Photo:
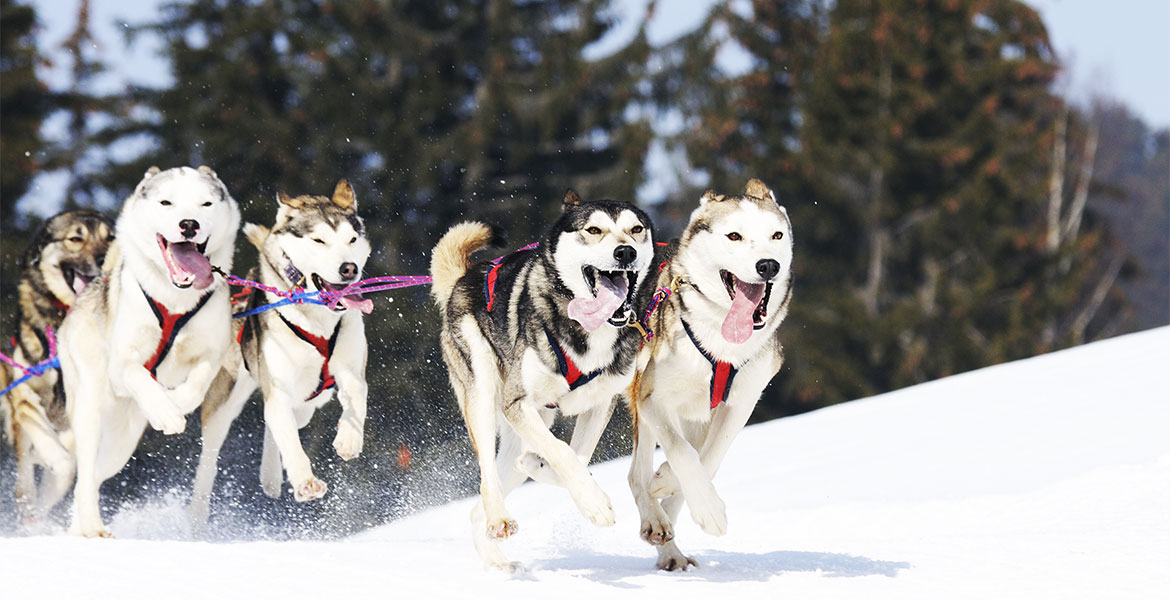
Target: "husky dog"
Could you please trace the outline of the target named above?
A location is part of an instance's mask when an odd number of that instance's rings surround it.
[[[647,280],[654,252],[652,227],[648,216],[630,203],[613,201],[584,202],[570,189],[563,198],[563,213],[538,245],[495,260],[470,264],[470,255],[497,239],[491,227],[471,221],[454,227],[437,243],[432,256],[433,293],[443,318],[440,340],[443,356],[479,463],[481,500],[472,511],[473,541],[486,565],[509,570],[519,566],[507,560],[496,542],[517,532],[517,525],[504,507],[504,496],[528,477],[565,486],[582,514],[597,526],[610,526],[615,518],[610,500],[586,468],[611,412],[615,395],[621,394],[631,381],[640,335],[626,325],[633,322],[637,294]],[[555,437],[549,429],[557,411],[578,416],[570,447]],[[497,455],[496,434],[501,438]]]
[[[62,324],[58,348],[66,398],[66,410],[73,431],[77,468],[73,532],[89,537],[110,535],[100,516],[99,485],[119,471],[131,457],[147,424],[169,435],[184,431],[187,415],[202,402],[230,344],[229,290],[212,273],[212,265],[230,270],[240,215],[235,201],[210,167],[195,169],[181,167],[162,171],[153,166],[125,202],[116,223],[117,240],[107,258],[103,276],[87,286]]]
[[[673,523],[685,498],[693,518],[707,534],[723,535],[727,527],[726,510],[711,481],[735,436],[746,423],[765,386],[779,370],[783,356],[777,328],[787,313],[792,290],[793,235],[787,213],[764,183],[752,178],[741,196],[727,196],[706,191],[681,237],[665,249],[657,286],[675,291],[651,318],[652,340],[638,355],[638,371],[630,390],[636,441],[628,480],[641,516],[641,536],[658,549],[658,567],[667,571],[698,564],[680,552],[674,541]],[[653,456],[657,441],[663,448],[667,461],[652,477]]]
[[[333,445],[340,458],[350,461],[361,453],[367,400],[366,367],[368,349],[361,315],[371,313],[373,302],[355,293],[343,296],[331,307],[308,303],[283,306],[248,317],[237,334],[239,340],[213,385],[213,399],[203,406],[203,446],[190,511],[196,529],[206,524],[219,451],[233,421],[257,386],[262,391],[266,429],[261,466],[261,487],[269,496],[280,497],[282,483],[282,463],[297,502],[322,498],[328,486],[313,475],[310,460],[301,445],[297,430],[307,425],[314,412],[332,398],[334,387],[343,408]],[[304,195],[293,198],[281,192],[277,195],[279,207],[273,229],[248,223],[243,227],[247,238],[259,251],[259,282],[278,289],[304,288],[308,291],[338,291],[359,280],[371,250],[350,184],[342,178],[331,197]],[[249,295],[249,308],[281,300],[273,294],[257,290]]]
[[[88,210],[75,210],[61,213],[47,220],[36,233],[21,262],[21,277],[18,285],[20,316],[17,332],[12,339],[12,357],[21,364],[34,365],[48,358],[50,347],[46,329],[57,329],[83,289],[100,274],[100,268],[114,234],[114,223],[103,214]],[[4,418],[7,437],[14,447],[17,461],[17,476],[14,488],[17,505],[26,518],[35,520],[42,516],[64,496],[74,475],[74,458],[60,438],[69,437],[63,395],[58,393],[58,375],[54,369],[31,379],[0,398],[0,414]],[[0,366],[0,388],[6,387],[23,374]],[[39,494],[35,474],[35,465],[47,467],[51,474],[46,473]]]

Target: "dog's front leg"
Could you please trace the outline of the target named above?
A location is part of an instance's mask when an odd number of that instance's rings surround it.
[[[700,461],[709,478],[713,479],[728,451],[732,442],[746,424],[754,409],[763,390],[763,386],[751,386],[747,384],[755,378],[742,377],[736,381],[741,385],[733,389],[727,401],[713,411],[711,421],[699,452]],[[666,498],[680,491],[680,484],[669,461],[659,468],[650,486],[650,492],[654,498]]]
[[[337,349],[329,365],[334,369],[338,389],[337,396],[342,409],[333,446],[339,457],[348,461],[358,456],[362,452],[364,435],[364,425],[366,417],[368,388],[365,380],[367,344],[360,318],[355,312],[348,312],[343,318],[341,335],[338,340]]]
[[[698,452],[683,433],[683,427],[676,414],[663,414],[652,397],[639,408],[639,418],[644,420],[650,425],[678,479],[680,488],[687,501],[693,520],[709,535],[722,535],[726,532],[727,522],[725,504],[718,495],[711,480],[702,463]]]
[[[154,429],[159,430],[168,435],[183,433],[186,423],[185,414],[173,403],[166,388],[151,376],[150,372],[132,356],[117,354],[111,356],[108,377],[115,395],[131,397]]]
[[[614,524],[614,514],[610,500],[588,471],[587,466],[568,445],[555,437],[545,424],[537,408],[549,403],[555,403],[561,394],[549,393],[549,387],[532,388],[527,384],[537,381],[546,381],[551,373],[531,347],[525,351],[519,368],[510,369],[505,385],[504,415],[518,435],[539,455],[545,459],[567,488],[583,516],[598,526],[608,526]],[[566,387],[562,379],[560,386]]]
[[[289,481],[293,487],[294,499],[299,502],[303,502],[323,497],[327,491],[327,484],[314,476],[309,458],[301,446],[292,396],[276,382],[270,390],[264,392],[264,415],[265,423],[276,444]]]

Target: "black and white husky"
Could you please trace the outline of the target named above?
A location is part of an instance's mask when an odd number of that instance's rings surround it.
[[[504,507],[504,496],[528,477],[566,487],[581,513],[599,527],[615,522],[610,499],[588,472],[587,465],[612,412],[614,397],[624,392],[632,378],[641,335],[626,325],[633,321],[637,295],[648,279],[654,252],[652,227],[648,216],[630,203],[613,201],[584,202],[570,189],[563,199],[563,213],[536,247],[527,248],[496,260],[471,264],[470,256],[494,240],[493,229],[481,223],[463,223],[449,230],[435,247],[432,260],[433,291],[443,318],[440,340],[443,356],[479,462],[481,499],[472,512],[473,540],[486,565],[509,570],[518,567],[507,560],[496,542],[517,532],[517,525]],[[549,429],[557,411],[578,416],[570,446],[557,439]]]
[[[147,424],[169,435],[185,430],[186,415],[200,406],[231,342],[229,293],[222,281],[213,275],[212,264],[230,270],[240,219],[239,208],[215,173],[206,166],[196,169],[182,167],[162,171],[153,166],[124,203],[116,224],[116,238],[103,264],[103,275],[86,286],[63,322],[59,334],[59,356],[77,463],[74,531],[88,537],[109,535],[100,518],[99,485],[122,469],[132,455]]]
[[[726,508],[711,482],[731,443],[750,416],[765,386],[779,370],[783,359],[778,329],[787,312],[792,290],[793,233],[787,213],[764,183],[752,178],[742,196],[705,192],[680,239],[666,248],[656,287],[674,291],[651,318],[652,340],[639,354],[637,375],[630,392],[635,423],[635,449],[628,480],[641,516],[641,536],[659,549],[658,567],[669,571],[697,564],[675,546],[673,525],[685,497],[693,519],[710,535],[723,535],[727,528]],[[667,461],[653,474],[655,444],[662,445]]]
[[[333,307],[310,303],[286,305],[247,317],[236,329],[238,341],[225,361],[203,412],[203,448],[196,475],[190,511],[193,526],[199,531],[206,523],[220,448],[246,400],[259,386],[264,400],[265,435],[261,467],[261,485],[267,495],[278,498],[283,484],[282,465],[297,502],[319,499],[327,492],[327,484],[316,477],[298,436],[317,409],[333,398],[335,389],[342,409],[333,446],[340,458],[350,461],[362,452],[367,403],[366,365],[368,352],[362,315],[371,312],[374,303],[357,293],[341,297]],[[344,179],[337,184],[331,197],[310,195],[292,197],[278,192],[278,209],[273,228],[245,223],[244,236],[259,250],[259,282],[281,291],[303,286],[308,291],[338,291],[359,280],[371,250],[351,185]],[[281,297],[257,289],[249,295],[248,308],[279,301]]]

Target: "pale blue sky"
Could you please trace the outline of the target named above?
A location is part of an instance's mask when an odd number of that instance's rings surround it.
[[[1080,104],[1095,95],[1120,99],[1149,124],[1160,129],[1170,127],[1170,0],[1027,0],[1043,14],[1055,49],[1067,68],[1057,89]],[[117,92],[130,83],[160,86],[171,82],[165,61],[158,56],[159,42],[144,36],[131,49],[124,46],[122,33],[127,24],[141,23],[156,18],[159,0],[128,2],[112,0],[91,0],[91,18],[102,59],[112,70],[96,83],[100,91]],[[50,51],[55,65],[43,73],[53,87],[65,85],[70,61],[58,48],[74,25],[78,0],[34,0],[42,25],[39,38],[42,49]],[[651,42],[659,45],[697,26],[714,0],[661,0],[647,31]],[[66,180],[64,174],[47,174],[38,178],[22,202],[49,215],[60,205]],[[593,51],[604,54],[607,46],[618,45],[632,36],[649,0],[620,0],[614,5],[624,23]],[[661,172],[672,161],[658,149],[650,159],[652,170],[660,172],[643,192],[654,195],[677,185],[672,175]],[[731,48],[721,57],[727,66],[742,64],[744,59]],[[62,131],[60,121],[46,124],[46,134]]]

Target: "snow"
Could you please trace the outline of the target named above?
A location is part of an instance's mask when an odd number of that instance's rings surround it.
[[[467,515],[474,499],[460,500],[342,540],[221,543],[185,541],[183,498],[173,495],[120,511],[110,523],[119,540],[85,540],[61,534],[0,538],[0,574],[6,597],[247,598],[338,596],[348,598],[607,598],[766,598],[1170,598],[1170,328],[1162,328],[986,369],[745,429],[733,446],[715,483],[729,511],[729,534],[715,539],[700,532],[684,509],[677,528],[679,546],[701,563],[700,569],[671,574],[656,571],[653,550],[637,537],[638,520],[625,480],[626,458],[594,466],[593,472],[615,503],[617,525],[597,530],[580,518],[564,490],[530,483],[510,495],[507,503],[521,530],[503,548],[528,569],[516,577],[483,570],[471,545]]]

